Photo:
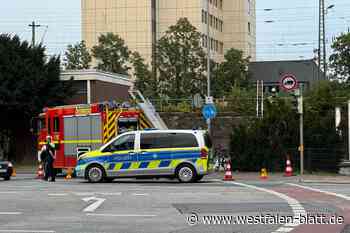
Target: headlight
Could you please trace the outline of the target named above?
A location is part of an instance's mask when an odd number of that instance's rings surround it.
[[[13,165],[10,161],[8,164],[8,167],[13,167]]]

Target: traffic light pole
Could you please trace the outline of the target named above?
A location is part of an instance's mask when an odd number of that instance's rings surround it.
[[[300,175],[302,176],[304,173],[304,134],[303,117],[303,97],[302,90],[300,90],[299,104],[298,102],[299,107],[298,112],[299,110],[299,114],[300,122],[299,120],[300,136],[300,144],[299,148],[300,154]]]

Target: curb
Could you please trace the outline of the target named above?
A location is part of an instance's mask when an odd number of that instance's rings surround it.
[[[332,181],[316,180],[299,180],[299,183],[316,183],[331,184],[350,184],[350,181]]]

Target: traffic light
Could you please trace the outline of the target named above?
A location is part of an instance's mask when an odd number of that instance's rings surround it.
[[[292,104],[292,109],[298,113],[301,114],[303,113],[303,98],[304,97],[300,96],[293,95]]]

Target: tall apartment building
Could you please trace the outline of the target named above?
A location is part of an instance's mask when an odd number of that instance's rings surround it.
[[[175,25],[179,18],[185,17],[203,34],[202,41],[203,47],[207,47],[208,42],[212,51],[212,58],[217,61],[222,61],[224,52],[232,47],[244,51],[245,56],[250,56],[253,61],[256,59],[256,25],[255,0],[82,0],[82,37],[90,48],[97,44],[99,35],[104,33],[111,32],[115,33],[121,36],[125,41],[130,50],[137,51],[151,64],[152,56],[155,51],[155,43],[171,25]],[[207,38],[207,22],[210,26],[210,39]],[[209,2],[209,14],[206,10]]]

